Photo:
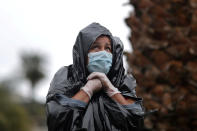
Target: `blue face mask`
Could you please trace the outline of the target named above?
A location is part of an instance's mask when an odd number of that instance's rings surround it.
[[[88,53],[89,62],[87,66],[88,70],[90,73],[95,72],[101,72],[107,74],[109,72],[110,68],[112,65],[112,54],[105,51],[98,51],[100,52],[96,52]]]

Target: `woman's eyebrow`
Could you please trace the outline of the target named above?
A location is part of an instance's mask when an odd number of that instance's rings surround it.
[[[111,44],[110,43],[106,43],[106,46],[111,46]]]
[[[99,45],[101,44],[98,42],[94,42],[92,45],[92,46]],[[106,46],[111,46],[111,43],[106,42]]]
[[[91,45],[99,45],[101,43],[97,42],[95,42]]]

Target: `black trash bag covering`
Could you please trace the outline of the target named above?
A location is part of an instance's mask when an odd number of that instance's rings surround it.
[[[107,35],[111,38],[112,46],[112,50],[113,58],[112,67],[108,74],[108,77],[114,86],[118,88],[122,95],[126,97],[130,97],[141,103],[142,99],[137,97],[135,92],[136,82],[133,76],[124,74],[125,71],[123,65],[123,44],[117,37],[113,37],[109,30],[97,23],[93,23],[88,26],[80,31],[77,37],[75,44],[73,48],[73,64],[69,66],[65,66],[60,69],[55,75],[50,85],[49,91],[47,97],[46,105],[47,113],[47,123],[49,131],[127,131],[140,130],[143,123],[143,112],[136,112],[132,110],[127,109],[107,96],[102,90],[94,95],[89,102],[86,107],[83,107],[75,105],[70,105],[65,103],[65,98],[70,98],[76,94],[87,82],[86,78],[89,75],[85,66],[86,59],[88,50],[93,42],[101,35]]]

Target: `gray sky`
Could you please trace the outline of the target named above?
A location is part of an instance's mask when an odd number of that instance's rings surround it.
[[[22,50],[32,51],[32,50],[46,55],[48,62],[46,66],[46,72],[47,78],[38,85],[37,91],[37,99],[44,101],[48,90],[49,84],[55,72],[62,66],[72,64],[72,48],[78,33],[81,29],[93,22],[97,22],[107,27],[111,31],[113,35],[120,37],[124,44],[126,50],[131,50],[131,48],[128,39],[130,32],[129,28],[125,24],[124,20],[129,14],[132,9],[132,7],[128,5],[123,7],[123,4],[128,2],[128,0],[0,0],[0,48],[1,46],[0,55],[0,79],[8,77],[13,73],[17,74],[17,71],[20,71],[20,67],[19,54]],[[19,85],[23,88],[19,91],[25,96],[28,96],[29,90],[29,85],[27,82],[23,82]]]

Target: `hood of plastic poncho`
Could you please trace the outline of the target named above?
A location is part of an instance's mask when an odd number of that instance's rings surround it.
[[[69,73],[75,80],[76,81],[80,81],[84,83],[86,82],[86,79],[88,75],[87,67],[86,66],[86,60],[88,52],[88,51],[90,47],[98,37],[102,35],[106,35],[110,37],[112,46],[112,56],[113,54],[112,66],[108,74],[107,75],[110,80],[114,85],[118,87],[121,83],[123,79],[124,75],[123,58],[123,45],[119,38],[117,37],[112,36],[111,32],[106,28],[98,23],[92,23],[80,31],[78,35],[75,43],[73,47],[73,63],[71,72]]]

